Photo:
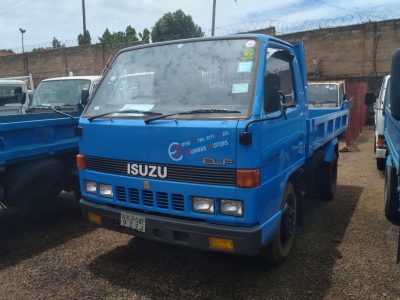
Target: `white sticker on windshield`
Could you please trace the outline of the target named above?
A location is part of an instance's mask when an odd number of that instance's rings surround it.
[[[241,61],[240,63],[239,61],[237,72],[240,73],[248,73],[252,71],[253,61]]]
[[[256,43],[255,40],[250,40],[246,41],[245,45],[247,48],[251,48],[255,46]]]
[[[240,83],[238,84],[233,84],[232,87],[232,92],[233,94],[242,93],[247,93],[248,91],[248,83]]]
[[[95,106],[94,109],[95,110],[99,110],[100,107],[99,106]]]
[[[153,104],[125,104],[122,108],[121,110],[136,110],[147,111],[151,110],[154,106]]]

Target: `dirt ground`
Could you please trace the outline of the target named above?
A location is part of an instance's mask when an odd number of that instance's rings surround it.
[[[136,239],[129,236],[104,230],[81,221],[78,205],[70,194],[62,194],[56,202],[26,211],[0,211],[0,299],[86,299],[109,298],[119,299],[172,298],[299,299],[400,299],[400,265],[395,264],[398,228],[386,221],[383,214],[383,198],[384,176],[376,168],[372,152],[373,133],[372,128],[366,128],[350,152],[340,153],[338,187],[335,199],[331,202],[321,202],[311,199],[306,200],[304,226],[298,230],[293,253],[283,265],[274,267],[261,263],[257,258],[209,253]]]

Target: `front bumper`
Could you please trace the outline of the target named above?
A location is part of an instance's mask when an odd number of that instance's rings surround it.
[[[134,211],[133,213],[146,219],[146,232],[141,232],[120,225],[120,216],[122,211],[131,212],[130,210],[125,210],[96,203],[82,199],[80,203],[84,220],[88,220],[88,213],[94,213],[102,217],[101,226],[108,229],[152,240],[204,250],[223,252],[245,255],[257,255],[261,246],[261,229],[259,226],[247,227],[237,227],[213,224],[196,221],[171,218],[162,216],[145,214]],[[227,251],[210,249],[209,244],[209,237],[217,237],[232,240],[234,247],[234,251]]]
[[[381,158],[386,159],[386,149],[384,148],[377,148],[376,150],[375,157],[377,158]]]

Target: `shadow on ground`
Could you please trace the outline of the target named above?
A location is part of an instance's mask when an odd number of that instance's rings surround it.
[[[75,238],[97,228],[82,222],[80,218],[80,212],[78,203],[71,193],[63,193],[54,201],[36,205],[38,206],[15,210],[0,210],[0,270],[10,266],[66,242],[71,239]]]
[[[131,290],[140,297],[165,298],[191,298],[196,297],[211,298],[320,298],[325,295],[330,285],[333,266],[342,257],[337,248],[343,238],[356,206],[362,192],[362,188],[352,186],[338,185],[336,197],[332,202],[322,202],[309,198],[305,202],[305,220],[303,228],[299,228],[293,253],[283,265],[276,267],[263,263],[256,257],[244,257],[203,252],[191,249],[172,246],[140,239],[132,239],[128,245],[118,247],[107,253],[96,258],[89,266],[90,271],[96,276],[106,280],[113,284]]]

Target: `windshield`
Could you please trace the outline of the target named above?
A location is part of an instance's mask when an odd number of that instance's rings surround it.
[[[81,99],[81,90],[90,88],[90,80],[72,79],[67,80],[60,80],[42,81],[34,93],[31,105],[32,107],[41,106],[52,106],[75,105],[79,103]]]
[[[247,116],[249,111],[249,101],[252,90],[256,63],[256,41],[247,39],[234,39],[230,40],[220,40],[189,42],[136,49],[121,53],[116,59],[87,108],[86,115],[96,115],[123,110],[136,110],[166,114],[199,109],[222,109],[239,111],[241,113],[213,113],[212,117],[239,117]],[[144,118],[149,115],[137,113],[125,114],[120,116],[127,117]],[[211,117],[205,113],[200,115],[191,115],[190,118],[198,118]],[[119,116],[118,113],[113,113],[114,117]]]
[[[21,104],[22,100],[25,100],[21,97],[23,97],[23,91],[21,85],[0,85],[0,107],[2,106],[6,106],[12,104]]]
[[[309,84],[308,87],[308,101],[310,104],[321,103],[338,103],[338,96],[339,98],[338,90],[338,86],[335,84],[325,84],[320,83],[322,84]]]

